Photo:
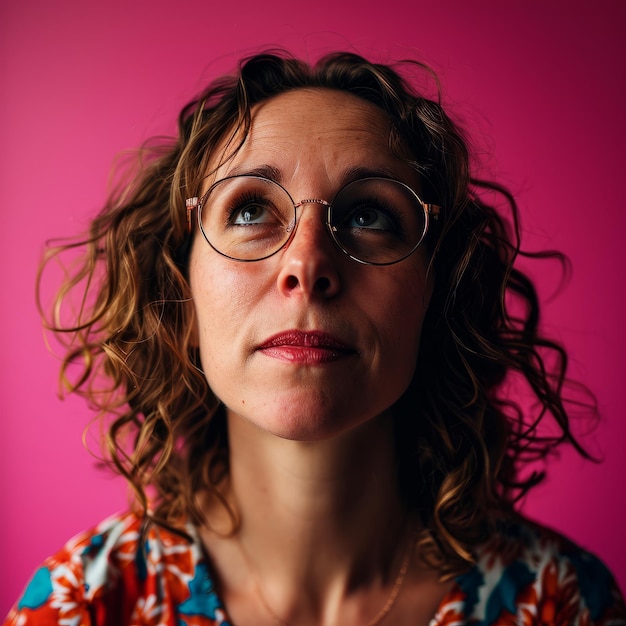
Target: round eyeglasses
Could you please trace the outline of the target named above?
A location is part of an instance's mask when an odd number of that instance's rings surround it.
[[[205,238],[215,251],[228,258],[239,261],[259,261],[274,255],[290,241],[296,229],[298,208],[306,204],[317,204],[327,207],[326,226],[331,238],[342,252],[359,263],[374,265],[387,265],[397,263],[412,254],[424,239],[429,228],[429,220],[438,218],[440,206],[424,203],[410,187],[400,181],[379,177],[362,178],[349,183],[340,189],[332,201],[310,198],[295,202],[287,191],[277,182],[257,175],[237,175],[216,181],[202,197],[187,198],[187,217],[190,230],[192,210],[197,207],[198,224]]]

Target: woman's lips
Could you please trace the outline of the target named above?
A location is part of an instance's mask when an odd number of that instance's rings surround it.
[[[321,364],[340,360],[358,353],[355,349],[329,334],[317,331],[308,331],[290,330],[273,335],[257,348],[266,356],[280,360],[306,364]]]

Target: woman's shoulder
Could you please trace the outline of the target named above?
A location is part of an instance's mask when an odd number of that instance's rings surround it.
[[[526,624],[626,625],[626,611],[623,598],[610,571],[600,559],[557,532],[521,517],[516,517],[497,522],[495,534],[475,550],[476,562],[470,570],[456,579],[456,584],[448,599],[441,607],[439,625],[451,623],[448,618],[461,614],[468,623],[494,624]]]
[[[185,529],[188,536],[151,524],[132,513],[109,517],[93,529],[75,536],[55,555],[47,559],[32,577],[20,599],[8,615],[5,626],[21,626],[31,624],[56,624],[95,625],[148,624],[210,626],[225,624],[225,617],[209,573],[208,564],[194,528],[188,525]]]

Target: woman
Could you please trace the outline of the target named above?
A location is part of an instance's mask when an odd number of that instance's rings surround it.
[[[312,67],[284,56],[263,54],[244,61],[237,76],[219,79],[181,113],[177,140],[144,152],[141,168],[121,186],[91,226],[84,263],[61,289],[56,309],[78,289],[84,306],[71,328],[55,319],[52,328],[71,337],[62,376],[81,363],[81,376],[66,383],[112,416],[106,442],[112,463],[136,490],[136,509],[76,538],[38,570],[6,623],[113,624],[466,624],[625,624],[626,609],[609,571],[596,557],[514,514],[513,502],[541,479],[523,472],[525,462],[542,458],[563,441],[585,453],[571,433],[562,395],[567,359],[561,347],[539,334],[537,293],[527,277],[512,266],[518,250],[515,203],[503,188],[471,179],[466,142],[438,104],[418,95],[394,70],[345,53],[328,56]],[[503,194],[512,213],[513,228],[479,197],[482,189]],[[510,390],[521,380],[539,402],[536,415],[520,408]],[[538,428],[542,420],[552,421],[551,437]]]

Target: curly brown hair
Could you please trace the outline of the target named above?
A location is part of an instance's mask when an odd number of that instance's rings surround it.
[[[82,246],[86,253],[59,290],[49,328],[67,341],[60,377],[69,391],[84,395],[103,414],[112,416],[105,435],[107,458],[133,487],[138,507],[148,520],[177,529],[185,517],[197,524],[205,523],[196,495],[209,489],[219,498],[217,485],[228,472],[227,435],[225,417],[201,370],[193,338],[194,314],[186,271],[191,236],[187,233],[185,198],[198,194],[215,149],[226,141],[234,155],[250,129],[252,106],[281,93],[299,88],[324,88],[351,93],[380,107],[392,121],[388,145],[421,175],[423,197],[442,206],[437,228],[427,238],[436,285],[424,324],[416,372],[410,387],[394,407],[400,488],[409,507],[419,513],[424,527],[420,539],[423,555],[445,575],[460,571],[472,561],[472,547],[486,538],[498,513],[512,512],[514,501],[542,479],[541,472],[524,472],[527,462],[544,458],[560,443],[569,442],[587,456],[572,434],[564,399],[567,359],[564,349],[539,333],[539,302],[532,281],[513,264],[520,253],[518,211],[512,195],[503,187],[471,177],[468,143],[436,99],[423,98],[397,70],[347,53],[333,53],[310,65],[282,53],[268,52],[243,60],[236,75],[219,78],[180,112],[177,137],[143,146],[138,163],[120,183],[81,241],[51,249],[44,262],[66,250]],[[71,324],[63,323],[62,309],[73,293],[80,293],[80,307]],[[523,381],[537,402],[521,404],[510,392],[517,379]],[[505,217],[483,199],[485,190],[502,200],[509,216]],[[402,67],[430,71],[419,63],[406,61]],[[538,428],[546,417],[555,427],[546,432]]]

